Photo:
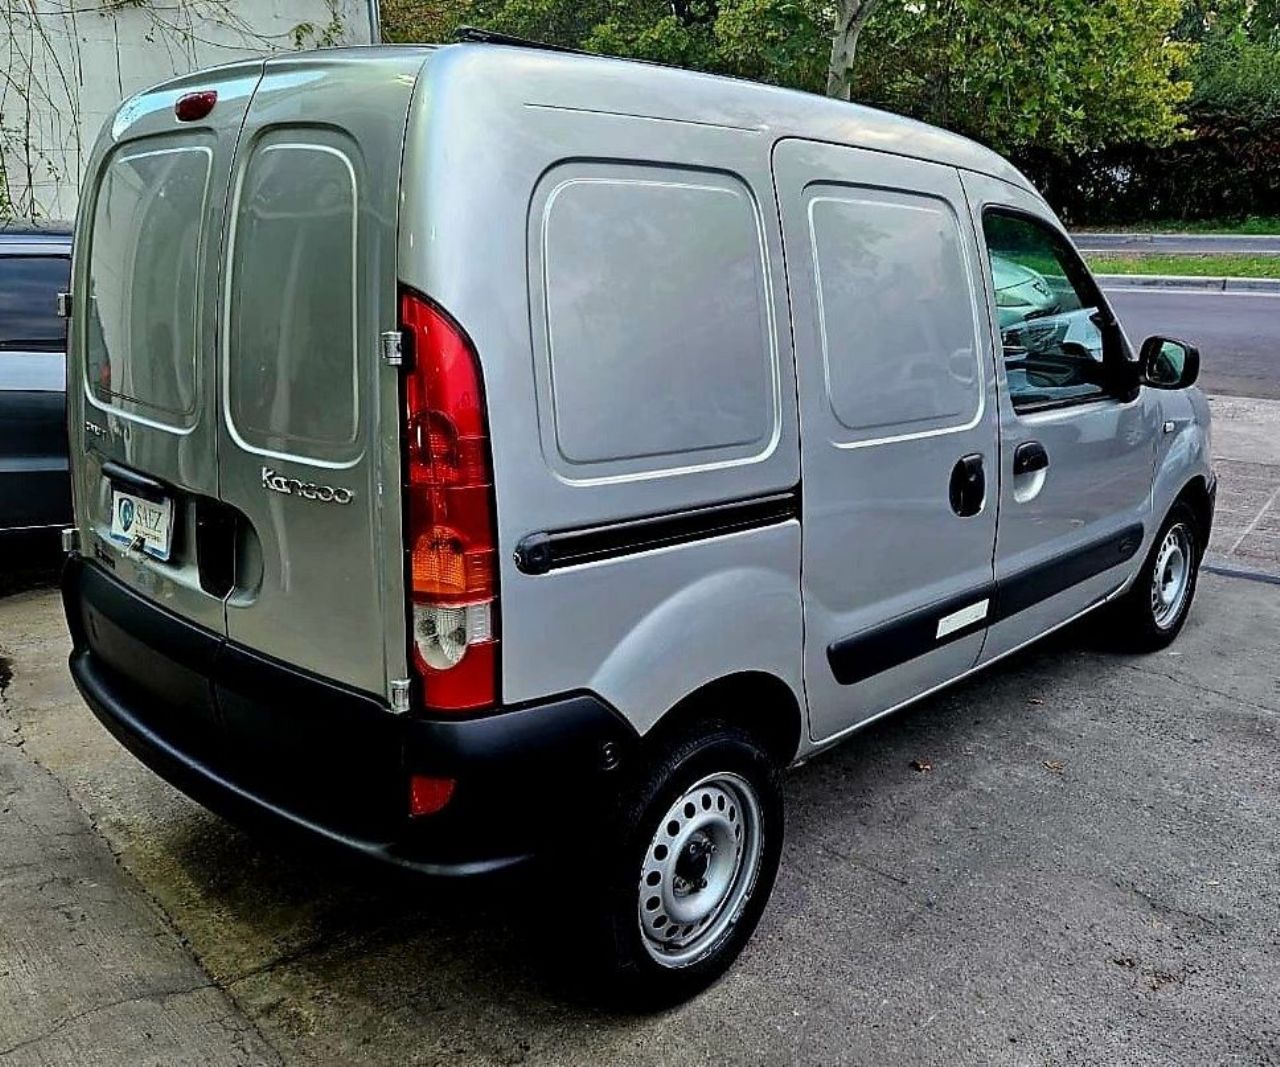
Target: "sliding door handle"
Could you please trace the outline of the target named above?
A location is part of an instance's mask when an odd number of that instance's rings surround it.
[[[962,517],[969,517],[977,514],[981,511],[985,497],[985,478],[982,455],[977,453],[961,457],[954,466],[951,474],[949,486],[949,498],[951,507],[955,514]]]

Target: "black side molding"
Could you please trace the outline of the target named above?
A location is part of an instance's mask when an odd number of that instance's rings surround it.
[[[604,525],[553,532],[540,532],[525,536],[516,548],[515,558],[518,568],[525,574],[540,575],[560,568],[777,524],[800,517],[799,487],[790,491]]]
[[[828,647],[828,660],[836,680],[842,685],[851,685],[909,661],[932,650],[981,630],[990,624],[996,586],[991,584],[959,597],[952,598],[897,618],[872,630],[838,640]],[[964,609],[981,605],[986,601],[985,610],[974,619],[945,633],[941,632],[943,620]]]
[[[999,583],[991,583],[895,619],[876,628],[835,641],[827,649],[828,662],[838,683],[850,686],[1003,620],[1131,559],[1141,546],[1145,530],[1135,523],[1116,534],[1089,543],[1066,555],[1029,569]],[[972,608],[973,619],[956,614]],[[978,614],[985,600],[987,609]]]
[[[1033,567],[999,583],[996,602],[997,618],[1006,618],[1064,591],[1130,559],[1136,554],[1142,543],[1144,531],[1140,524],[1134,524],[1111,536],[1087,544],[1069,554]]]

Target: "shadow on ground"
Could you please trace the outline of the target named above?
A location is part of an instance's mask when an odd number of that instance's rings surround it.
[[[0,598],[56,584],[60,573],[63,559],[58,531],[35,533],[0,533]]]
[[[355,1034],[384,1053],[410,1045],[438,1057],[517,1062],[536,1050],[571,1061],[605,1055],[624,1033],[647,1034],[650,1020],[601,1007],[600,988],[585,981],[578,954],[587,925],[587,907],[608,841],[573,841],[569,859],[533,875],[462,884],[427,882],[333,861],[308,849],[281,850],[194,810],[148,850],[162,868],[139,873],[152,886],[184,884],[199,896],[198,906],[176,917],[211,973],[266,1030],[298,1042],[308,1056],[352,1055]],[[770,915],[742,967],[719,988],[676,1014],[699,1016],[745,983],[766,1003],[772,977],[761,951],[784,936],[806,901],[805,878],[833,863],[890,909],[901,907],[921,873],[896,863],[892,855],[862,854],[856,843],[883,822],[910,824],[921,800],[947,807],[954,803],[940,773],[946,754],[959,746],[969,755],[1019,731],[1019,720],[1044,702],[1044,693],[1094,651],[1090,630],[1079,626],[1008,662],[995,677],[1000,688],[1027,689],[1022,700],[992,701],[992,677],[975,679],[867,728],[854,743],[822,756],[789,776],[787,858]],[[1054,751],[1031,761],[1037,775],[1051,780]],[[574,834],[574,813],[566,812],[566,836]],[[797,979],[804,973],[803,959],[792,959]],[[802,939],[823,938],[817,927]]]

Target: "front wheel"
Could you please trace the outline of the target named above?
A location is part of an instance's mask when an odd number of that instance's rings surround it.
[[[767,751],[746,732],[725,724],[708,724],[667,743],[623,807],[617,827],[619,848],[611,893],[606,901],[604,961],[616,980],[616,991],[630,1007],[651,1008],[683,1000],[713,982],[732,964],[755,929],[774,885],[781,853],[784,817],[778,770]]]
[[[1114,629],[1118,643],[1133,651],[1156,651],[1169,645],[1179,633],[1187,617],[1195,592],[1203,549],[1200,540],[1195,516],[1187,505],[1180,503],[1173,507],[1159,530],[1148,556],[1132,587],[1117,604],[1113,615]]]

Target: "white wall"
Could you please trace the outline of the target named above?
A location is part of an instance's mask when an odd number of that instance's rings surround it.
[[[0,215],[73,219],[83,166],[106,116],[127,96],[177,74],[254,55],[327,45],[368,43],[376,37],[376,0],[0,0]]]

